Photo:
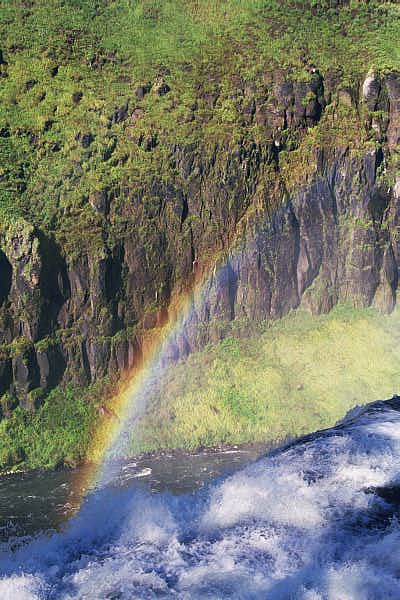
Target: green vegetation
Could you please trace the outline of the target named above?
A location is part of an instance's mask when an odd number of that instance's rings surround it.
[[[306,68],[314,64],[322,71],[339,71],[343,84],[355,85],[371,65],[380,70],[400,68],[400,51],[392,45],[400,33],[399,7],[396,2],[353,0],[341,3],[330,0],[310,1],[246,0],[34,0],[28,3],[22,0],[0,0],[0,41],[4,64],[0,65],[0,212],[3,220],[20,215],[41,228],[52,232],[74,252],[78,241],[100,248],[106,239],[121,236],[121,223],[116,219],[108,226],[88,201],[91,194],[111,189],[123,205],[129,201],[123,191],[139,189],[145,180],[156,175],[166,178],[173,176],[168,151],[172,143],[199,141],[206,145],[222,140],[262,136],[256,125],[244,126],[241,119],[244,87],[257,88],[262,83],[268,86],[268,75],[276,66],[289,70],[299,81],[309,76]],[[153,84],[153,90],[140,99],[134,94],[137,86]],[[161,81],[170,87],[170,93],[160,95],[155,92]],[[188,119],[195,103],[196,120]],[[128,117],[122,114],[128,106]],[[217,92],[216,101],[209,100]]]
[[[53,468],[59,465],[75,465],[86,457],[93,429],[97,421],[96,402],[100,398],[101,392],[100,383],[85,390],[70,386],[54,389],[36,412],[18,407],[11,414],[10,419],[3,419],[0,423],[0,469],[4,470],[10,467],[23,469],[42,467]],[[2,403],[12,399],[3,396]]]
[[[167,447],[193,449],[198,447],[230,443],[279,440],[331,426],[352,407],[382,398],[388,398],[400,391],[400,372],[398,360],[398,350],[400,339],[400,307],[391,315],[381,315],[373,309],[361,310],[340,306],[327,315],[313,317],[304,311],[296,311],[279,321],[271,324],[260,324],[260,332],[248,338],[227,338],[218,345],[206,348],[203,352],[192,355],[167,373],[166,380],[151,400],[149,411],[133,434],[131,442],[133,451],[152,451]]]
[[[132,433],[126,453],[133,454],[171,448],[193,450],[199,447],[255,441],[278,441],[332,425],[354,406],[381,398],[387,398],[400,391],[400,374],[397,349],[400,342],[400,306],[390,315],[383,315],[372,309],[355,309],[341,305],[327,315],[315,317],[301,310],[295,311],[278,322],[250,324],[250,337],[233,337],[242,334],[239,323],[232,323],[232,336],[189,357],[168,370],[159,387],[148,399],[148,411]],[[100,422],[98,406],[103,406],[107,382],[103,381],[86,389],[70,387],[54,389],[36,411],[16,408],[9,418],[0,421],[0,469],[19,468],[54,467],[58,465],[74,465],[87,458],[93,433]],[[1,403],[12,403],[12,398],[4,395]]]
[[[299,82],[309,81],[313,66],[344,88],[358,89],[370,67],[381,72],[400,69],[400,9],[397,1],[353,0],[0,0],[0,233],[4,238],[18,226],[27,238],[34,228],[57,245],[69,264],[86,252],[98,258],[110,255],[125,236],[138,235],[149,263],[161,261],[154,234],[158,198],[149,182],[178,183],[183,193],[190,187],[192,174],[186,180],[173,160],[173,147],[196,143],[196,152],[224,163],[238,141],[271,145],[271,134],[256,118],[244,119],[249,100],[261,107],[270,99],[271,75],[278,68]],[[392,394],[398,387],[395,352],[400,314],[388,317],[341,308],[326,317],[313,318],[300,312],[270,326],[261,323],[259,331],[247,339],[230,338],[172,368],[162,392],[156,393],[140,432],[134,433],[131,450],[138,451],[283,437],[329,425],[352,405]],[[2,396],[2,414],[7,417],[0,422],[0,469],[16,463],[23,467],[54,466],[61,462],[73,464],[87,455],[89,438],[97,421],[96,399],[102,396],[98,388],[80,389],[69,387],[54,389],[46,399],[38,389],[30,393],[23,410],[9,394]],[[301,146],[293,130],[280,131],[285,149],[280,154],[278,176],[273,165],[264,165],[259,195],[280,177],[286,190],[298,184],[313,165],[316,149],[345,146],[356,152],[376,145],[375,133],[362,127],[363,114],[358,114],[347,89],[347,100],[328,105],[319,124],[302,131]],[[0,356],[26,358],[33,345],[21,336],[0,346]],[[72,345],[81,341],[72,329],[50,334],[35,343],[36,351],[44,352],[63,334]],[[21,319],[30,320],[30,308],[21,295]],[[376,364],[370,364],[365,348],[376,347]],[[100,321],[107,322],[110,316],[105,308],[99,316],[99,340],[103,334]],[[113,348],[132,330],[128,329],[113,336]],[[104,198],[113,199],[110,214],[102,205]],[[139,204],[147,218],[132,218]],[[188,216],[182,235],[189,231],[194,214]]]

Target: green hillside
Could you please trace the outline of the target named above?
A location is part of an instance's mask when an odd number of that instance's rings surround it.
[[[118,222],[106,227],[88,201],[89,195],[109,187],[132,187],[162,169],[169,178],[167,149],[171,144],[201,140],[207,144],[219,139],[262,136],[256,126],[243,126],[239,88],[256,86],[276,67],[289,70],[297,80],[306,77],[310,66],[315,65],[321,70],[339,72],[344,85],[353,85],[365,76],[366,65],[384,70],[400,68],[400,50],[392,45],[400,34],[399,8],[395,2],[358,1],[342,2],[331,0],[314,1],[242,0],[215,1],[203,0],[114,0],[5,0],[0,3],[0,34],[2,57],[0,95],[0,196],[4,216],[20,214],[73,246],[78,237],[91,244],[118,233]],[[126,121],[123,112],[127,106],[137,112]]]
[[[169,370],[159,389],[152,399],[154,404],[132,435],[131,443],[134,451],[157,450],[164,448],[196,448],[201,446],[269,440],[276,441],[332,426],[352,408],[372,401],[391,397],[400,391],[400,374],[398,352],[400,337],[400,311],[397,307],[392,315],[381,315],[372,309],[362,311],[341,305],[326,315],[313,317],[308,313],[297,311],[278,322],[270,324],[259,324],[250,337],[229,337],[218,344],[193,355]]]

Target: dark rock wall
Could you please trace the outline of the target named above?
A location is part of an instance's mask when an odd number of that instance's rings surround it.
[[[399,199],[394,191],[376,183],[375,168],[379,157],[376,153],[365,156],[356,161],[351,160],[345,152],[322,166],[322,171],[313,182],[288,195],[283,205],[270,217],[259,213],[248,227],[247,237],[233,251],[228,253],[224,266],[209,281],[205,304],[197,307],[185,334],[187,348],[198,349],[213,337],[218,339],[218,331],[223,333],[218,320],[243,319],[259,320],[280,318],[292,309],[302,305],[316,314],[327,312],[338,302],[349,302],[357,307],[373,306],[387,313],[394,308],[398,283],[398,258],[399,254],[398,227]],[[195,329],[199,321],[210,323],[210,328],[202,328],[203,338],[196,337]]]
[[[139,358],[145,333],[166,321],[170,299],[189,289],[199,274],[218,257],[206,285],[205,301],[194,305],[190,320],[177,340],[172,360],[223,336],[220,323],[238,320],[276,319],[302,304],[314,313],[327,312],[337,303],[348,301],[361,308],[372,305],[389,312],[395,306],[400,260],[400,182],[393,171],[386,173],[386,161],[396,153],[400,136],[400,76],[392,73],[383,80],[370,73],[363,84],[352,90],[340,86],[333,76],[323,77],[315,71],[306,83],[293,82],[278,73],[265,82],[272,92],[263,98],[248,90],[242,116],[246,124],[265,128],[265,142],[240,141],[229,148],[219,147],[170,146],[171,179],[167,181],[155,176],[138,190],[124,190],[122,198],[110,191],[89,198],[94,210],[101,208],[112,236],[105,236],[103,245],[81,253],[78,246],[72,253],[22,220],[8,227],[0,239],[0,394],[4,394],[3,413],[13,401],[31,407],[33,390],[48,390],[62,381],[86,384],[106,375],[117,377]],[[372,132],[373,142],[357,154],[345,147],[315,148],[313,160],[317,166],[297,186],[286,186],[280,175],[280,153],[298,148],[308,128],[317,125],[328,107],[337,104],[359,112],[360,126]]]

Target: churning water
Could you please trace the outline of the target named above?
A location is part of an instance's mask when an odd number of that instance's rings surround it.
[[[195,599],[330,600],[400,600],[400,526],[398,520],[400,505],[400,398],[385,402],[378,402],[348,415],[344,422],[332,429],[314,434],[266,456],[228,476],[220,477],[195,492],[183,495],[109,484],[90,494],[79,512],[63,531],[50,536],[38,535],[12,552],[6,544],[2,547],[0,593],[1,600],[75,599],[100,600]]]

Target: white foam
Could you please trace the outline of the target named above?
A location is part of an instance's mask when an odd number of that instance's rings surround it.
[[[174,598],[185,600],[217,599],[222,600],[398,600],[400,596],[400,528],[386,501],[372,493],[374,488],[393,484],[399,477],[400,453],[400,414],[388,406],[378,410],[363,412],[336,431],[327,432],[258,461],[192,495],[177,497],[167,494],[154,495],[133,489],[104,488],[93,493],[65,531],[48,538],[38,538],[1,561],[0,598],[6,600],[78,600]]]
[[[46,586],[39,577],[36,577],[32,575],[26,575],[22,574],[0,579],[0,598],[3,600],[41,600],[41,598],[45,597],[46,591]]]

